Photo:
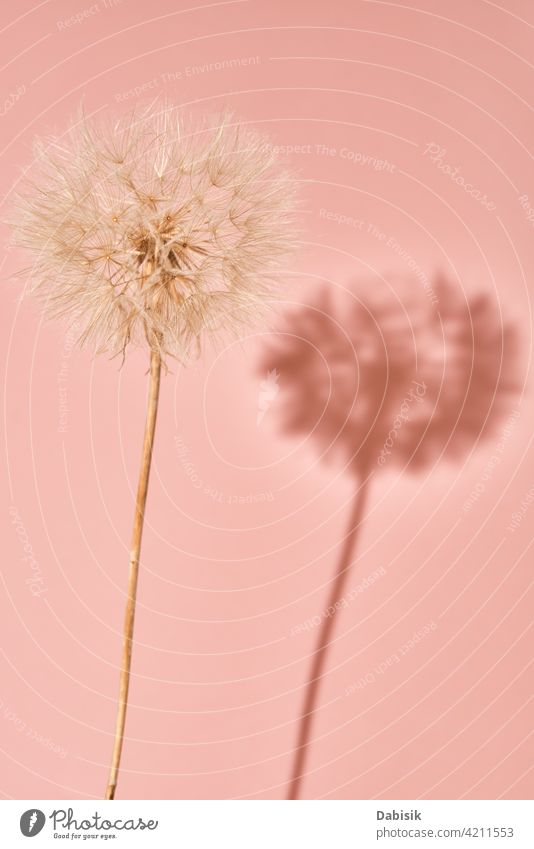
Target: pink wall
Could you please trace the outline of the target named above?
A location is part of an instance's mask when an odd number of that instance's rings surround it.
[[[322,3],[243,0],[216,3],[122,0],[21,2],[4,6],[0,26],[2,85],[0,93],[1,218],[5,220],[21,166],[30,160],[32,136],[63,126],[83,96],[88,113],[165,93],[179,104],[216,111],[225,103],[280,144],[301,149],[284,157],[302,180],[303,244],[281,293],[281,301],[300,300],[315,279],[343,286],[355,272],[407,269],[390,238],[429,275],[438,268],[458,277],[465,288],[489,285],[522,333],[522,396],[508,412],[521,411],[508,435],[497,434],[457,465],[442,463],[416,478],[387,470],[374,487],[350,588],[381,568],[378,580],[340,612],[314,733],[315,739],[303,792],[309,798],[527,798],[532,795],[531,690],[528,669],[532,654],[531,531],[534,516],[531,436],[533,408],[529,379],[534,226],[525,207],[534,206],[532,89],[533,10],[528,0],[419,3],[339,0]],[[318,464],[310,447],[278,437],[271,409],[257,426],[260,379],[253,369],[257,334],[165,376],[145,534],[130,709],[119,798],[279,798],[284,795],[302,692],[316,633],[295,628],[323,610],[351,494],[351,479]],[[42,323],[33,301],[17,302],[23,278],[3,284],[1,349],[6,429],[2,458],[2,646],[0,658],[0,792],[7,798],[102,798],[112,744],[130,527],[144,412],[146,357],[137,350],[123,366],[73,350],[60,325]],[[0,262],[4,281],[25,262],[2,225]],[[455,166],[486,202],[473,198],[439,166]],[[418,630],[433,626],[396,664],[387,663]],[[63,374],[67,408],[60,433],[59,373]],[[425,150],[431,142],[444,151],[434,162]],[[512,514],[524,511],[522,521],[511,531]],[[475,487],[479,494],[468,510],[464,505]],[[500,462],[485,472],[496,451]],[[385,161],[379,171],[367,157]]]

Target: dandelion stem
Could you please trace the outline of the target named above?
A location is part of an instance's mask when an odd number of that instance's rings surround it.
[[[354,494],[347,532],[332,585],[326,609],[334,608],[333,614],[326,617],[319,631],[317,644],[313,657],[309,678],[307,683],[299,727],[297,745],[295,751],[289,788],[287,798],[291,800],[299,798],[307,758],[316,703],[325,666],[337,609],[336,604],[342,597],[351,566],[351,560],[361,524],[369,486],[369,477],[362,474],[361,483]]]
[[[125,613],[122,657],[119,688],[119,697],[115,736],[109,779],[105,798],[109,800],[114,799],[118,776],[123,744],[130,678],[132,647],[139,565],[145,509],[153,447],[159,395],[161,368],[161,357],[159,351],[152,350],[151,354],[150,367],[150,377],[144,438],[137,494],[131,547],[127,597]]]

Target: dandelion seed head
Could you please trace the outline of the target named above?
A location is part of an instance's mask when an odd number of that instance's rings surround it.
[[[276,275],[293,242],[294,181],[279,170],[266,141],[228,115],[199,124],[184,122],[171,104],[158,102],[112,121],[77,118],[62,136],[37,141],[34,161],[25,174],[16,205],[14,242],[33,254],[30,289],[39,298],[47,316],[64,318],[81,329],[80,343],[95,345],[98,351],[124,352],[129,344],[147,344],[152,350],[184,360],[198,349],[204,333],[210,336],[237,330],[245,322],[257,320],[269,304]]]

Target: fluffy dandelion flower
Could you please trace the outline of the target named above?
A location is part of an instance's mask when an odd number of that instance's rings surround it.
[[[38,141],[34,164],[27,170],[18,197],[13,240],[34,254],[30,288],[42,302],[47,316],[65,319],[80,330],[79,343],[95,345],[98,352],[125,353],[129,343],[147,345],[151,356],[147,414],[132,536],[116,730],[106,799],[114,799],[118,778],[127,708],[141,543],[158,405],[162,361],[169,355],[184,360],[200,345],[200,337],[237,329],[242,321],[255,320],[270,300],[270,288],[277,265],[291,246],[293,182],[278,170],[268,143],[227,116],[213,123],[184,124],[171,104],[157,103],[113,121],[77,120],[60,136]]]
[[[198,124],[182,122],[175,107],[157,102],[149,108],[130,113],[115,121],[78,119],[62,135],[37,141],[35,159],[20,187],[14,237],[16,243],[30,250],[35,260],[30,284],[50,317],[65,317],[80,330],[80,342],[96,345],[98,351],[124,352],[129,343],[147,343],[150,349],[184,359],[205,331],[214,334],[256,317],[268,301],[272,275],[291,244],[292,181],[286,174],[278,172],[270,148],[264,139],[226,115],[218,120]]]

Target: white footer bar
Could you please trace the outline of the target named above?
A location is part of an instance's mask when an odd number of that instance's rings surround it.
[[[4,847],[82,845],[125,847],[176,847],[182,849],[290,849],[367,849],[371,847],[409,847],[413,849],[451,849],[455,847],[490,847],[502,849],[534,849],[534,803],[527,801],[361,801],[170,801],[166,800],[102,801],[10,801],[0,801],[0,843]]]

